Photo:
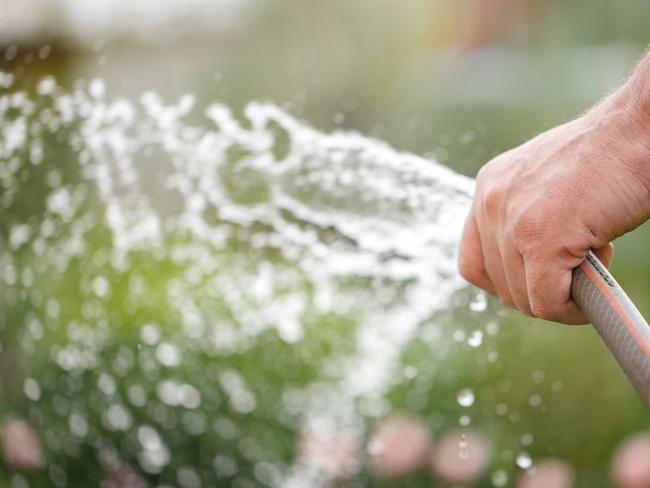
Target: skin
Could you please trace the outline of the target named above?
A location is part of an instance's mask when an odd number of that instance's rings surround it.
[[[650,54],[641,61],[628,81],[615,92],[581,117],[546,132],[488,162],[479,172],[474,200],[466,222],[459,252],[459,271],[465,279],[499,297],[504,305],[518,309],[524,314],[567,324],[587,323],[587,319],[571,299],[570,290],[573,269],[582,262],[591,248],[608,267],[612,260],[614,239],[634,229],[650,218]]]

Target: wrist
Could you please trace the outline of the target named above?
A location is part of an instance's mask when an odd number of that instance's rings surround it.
[[[583,117],[586,126],[592,135],[590,139],[600,159],[608,165],[613,165],[633,177],[636,181],[631,190],[637,195],[636,218],[650,219],[650,85],[650,58],[647,58],[639,65],[630,79],[615,92],[594,108]]]
[[[587,115],[597,125],[608,125],[612,122],[628,130],[635,127],[633,134],[638,138],[642,138],[637,142],[647,143],[650,148],[650,123],[650,53],[640,61],[627,81],[613,93],[592,109]],[[603,120],[606,124],[598,124],[599,120]]]
[[[623,87],[627,107],[623,124],[619,133],[620,138],[628,147],[627,153],[629,157],[627,163],[630,170],[637,176],[645,191],[645,219],[650,219],[650,58],[646,57],[638,67],[633,75]]]
[[[650,127],[650,55],[646,55],[637,65],[632,75],[623,87],[632,104],[633,104],[636,117],[641,124],[645,127]]]

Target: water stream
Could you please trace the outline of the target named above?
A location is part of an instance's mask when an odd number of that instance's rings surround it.
[[[45,77],[32,95],[13,87],[11,76],[0,72],[0,300],[5,367],[28,378],[16,388],[31,421],[42,430],[55,467],[89,448],[106,470],[134,457],[143,471],[164,479],[199,476],[190,459],[203,459],[223,477],[250,462],[258,482],[298,487],[316,483],[320,474],[281,460],[293,447],[279,446],[275,457],[264,442],[270,432],[296,431],[308,423],[329,422],[362,436],[363,418],[389,414],[387,398],[406,345],[423,336],[433,351],[452,341],[436,323],[435,315],[449,307],[451,297],[464,286],[455,269],[456,248],[474,183],[429,159],[394,150],[382,142],[349,132],[319,133],[272,104],[251,103],[238,115],[222,104],[196,108],[191,94],[167,104],[151,91],[138,100],[107,99],[103,81],[82,82],[68,93]],[[218,451],[197,447],[192,439],[216,434]],[[63,487],[64,471],[50,468],[50,478]],[[481,332],[474,333],[468,344],[481,345]],[[51,404],[59,416],[50,418]]]

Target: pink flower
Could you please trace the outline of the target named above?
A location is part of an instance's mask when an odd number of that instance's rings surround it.
[[[39,469],[44,463],[42,446],[40,438],[36,430],[27,421],[16,418],[7,418],[0,428],[0,446],[5,462],[16,470],[21,470],[25,471]]]
[[[646,488],[650,486],[650,433],[647,432],[634,435],[625,440],[619,447],[614,455],[610,470],[610,474],[613,484],[620,488]]]
[[[381,421],[370,438],[368,445],[369,462],[372,470],[381,476],[390,477],[396,477],[408,474],[416,470],[421,465],[429,451],[431,439],[428,429],[419,419],[401,415],[393,415]]]
[[[436,445],[433,450],[431,458],[431,468],[434,476],[445,482],[462,484],[476,481],[482,477],[488,465],[490,453],[488,443],[477,433],[470,430],[457,430],[444,435]]]
[[[296,445],[296,454],[297,462],[308,469],[314,471],[328,480],[337,481],[348,479],[356,473],[359,467],[360,457],[358,446],[354,436],[348,431],[327,420],[315,420],[307,424],[300,433]]]
[[[572,488],[574,484],[574,473],[571,467],[564,461],[557,459],[543,459],[536,462],[534,467],[522,474],[519,478],[517,484],[517,488]]]
[[[101,485],[102,488],[146,488],[147,484],[143,478],[130,466],[126,464],[121,464],[116,467],[105,472]]]

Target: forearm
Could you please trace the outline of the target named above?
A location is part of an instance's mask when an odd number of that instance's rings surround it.
[[[590,131],[593,131],[593,143],[598,153],[602,155],[603,163],[623,163],[624,167],[636,176],[645,187],[646,192],[641,203],[645,209],[645,219],[650,218],[650,54],[646,53],[643,59],[639,62],[629,79],[618,89],[582,117]],[[594,161],[595,166],[599,163]]]
[[[636,104],[639,111],[643,116],[647,124],[650,119],[650,50],[648,50],[636,67],[632,75],[624,86]]]

